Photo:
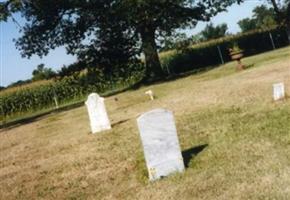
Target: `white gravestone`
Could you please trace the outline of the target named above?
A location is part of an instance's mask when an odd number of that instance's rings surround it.
[[[276,83],[278,84],[273,84],[273,97],[275,101],[285,98],[285,90],[284,83]]]
[[[110,121],[109,120],[106,110],[104,102],[104,98],[100,97],[98,94],[94,93],[93,93],[89,95],[87,101],[84,103],[86,104],[90,120],[90,122],[92,133],[96,133],[101,131],[111,129]]]
[[[140,134],[142,142],[145,158],[150,180],[155,180],[163,177],[175,172],[180,172],[184,171],[184,164],[180,148],[175,125],[174,118],[172,112],[167,110],[161,109],[156,109],[142,115],[137,119],[138,127]]]

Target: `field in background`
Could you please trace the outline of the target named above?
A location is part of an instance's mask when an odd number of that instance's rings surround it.
[[[87,95],[92,92],[97,92],[102,95],[112,95],[123,91],[134,86],[142,80],[144,75],[144,63],[132,63],[125,66],[125,71],[121,69],[116,71],[108,76],[104,76],[97,73],[88,75],[85,71],[73,75],[67,71],[67,76],[59,81],[43,81],[27,84],[20,87],[13,87],[0,91],[0,98],[2,102],[0,109],[2,114],[0,117],[0,128],[9,126],[20,121],[26,121],[36,116],[41,115],[55,111],[59,112],[63,109],[69,109],[84,101]],[[175,50],[171,50],[160,53],[160,57],[161,65],[164,71],[169,77],[182,75],[199,71],[203,71],[210,68],[216,67],[222,63],[226,63],[231,61],[230,55],[228,50],[235,44],[242,49],[245,56],[249,56],[272,50],[276,48],[281,48],[289,45],[286,32],[284,28],[273,27],[266,30],[256,30],[211,40],[188,46],[177,46]],[[59,111],[58,107],[62,107]]]
[[[0,135],[0,199],[290,199],[290,98],[277,102],[272,102],[272,83],[283,81],[286,86],[286,92],[290,94],[290,47],[248,58],[243,61],[249,68],[241,72],[236,72],[234,63],[232,62],[212,70],[177,80],[153,85],[136,90],[129,91],[106,99],[106,106],[114,129],[99,134],[91,135],[85,106],[72,110],[50,115],[37,120],[32,123],[1,130]],[[180,144],[188,166],[184,173],[173,175],[153,183],[147,182],[147,175],[136,120],[139,115],[152,109],[162,107],[174,112]],[[158,98],[151,102],[144,92],[151,88]]]

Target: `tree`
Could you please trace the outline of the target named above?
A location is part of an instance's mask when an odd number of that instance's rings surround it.
[[[202,31],[201,32],[202,38],[205,40],[215,39],[217,38],[224,37],[226,34],[227,28],[228,30],[227,24],[224,23],[216,26],[213,25],[213,23],[209,23],[211,24],[206,25],[205,29]]]
[[[0,86],[0,91],[4,90],[6,87],[2,86]]]
[[[188,26],[195,26],[199,20],[206,21],[211,17],[226,9],[226,7],[236,2],[240,2],[243,0],[97,0],[89,0],[85,1],[81,0],[36,0],[32,1],[16,0],[8,0],[0,3],[0,8],[1,12],[0,19],[5,20],[16,12],[20,12],[26,18],[27,22],[23,29],[23,36],[17,40],[16,44],[23,56],[30,56],[34,54],[41,56],[46,55],[50,50],[60,46],[66,46],[68,53],[80,55],[80,59],[95,59],[92,57],[86,56],[81,52],[86,52],[93,55],[102,48],[102,42],[107,35],[102,33],[107,32],[110,36],[114,35],[123,36],[137,37],[141,42],[141,48],[145,58],[147,77],[158,76],[162,76],[163,72],[160,63],[157,51],[156,38],[158,35],[171,32],[176,29]],[[113,28],[111,28],[109,22],[113,22]],[[99,41],[96,42],[96,36]]]
[[[283,26],[286,26],[287,33],[288,37],[289,45],[290,43],[290,0],[284,0],[284,3],[279,0],[269,0],[272,5],[277,17],[279,24]]]
[[[252,30],[257,29],[256,20],[254,19],[249,18],[245,18],[243,19],[239,21],[238,20],[238,24],[240,28],[243,31],[241,32],[246,32]]]
[[[8,85],[7,88],[16,87],[17,86],[21,86],[32,82],[31,79],[26,79],[28,80],[19,80]]]
[[[275,13],[273,8],[269,8],[264,5],[262,5],[254,8],[253,13],[254,13],[253,18],[256,22],[256,26],[259,28],[263,29],[275,26],[276,25],[277,25]]]
[[[86,69],[87,68],[86,63],[78,61],[77,62],[70,64],[66,66],[67,65],[63,65],[60,70],[57,71],[57,74],[61,77],[70,76],[74,74],[75,73],[80,73],[81,71]]]
[[[253,9],[253,17],[251,18],[246,18],[239,21],[238,24],[243,32],[256,29],[265,29],[278,25],[276,20],[276,16],[273,8],[269,8],[264,5],[260,5],[262,6],[258,6]]]
[[[127,22],[120,23],[119,17],[117,14],[112,13],[103,16],[101,21],[99,23],[99,30],[94,33],[94,38],[90,44],[84,45],[82,47],[77,53],[79,60],[85,62],[88,67],[93,68],[96,66],[105,74],[112,74],[115,68],[122,68],[126,65],[137,62],[137,56],[140,55],[140,49],[138,43],[138,37],[134,32],[129,26]]]
[[[50,79],[56,76],[56,74],[51,68],[47,68],[43,65],[45,64],[39,64],[37,67],[37,69],[33,70],[32,75],[33,75],[32,80],[34,81],[41,80]]]

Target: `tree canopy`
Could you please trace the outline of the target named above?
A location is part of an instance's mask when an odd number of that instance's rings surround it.
[[[273,8],[269,8],[264,5],[260,5],[262,6],[258,6],[253,9],[253,17],[251,18],[246,18],[239,21],[238,24],[243,32],[256,29],[264,29],[272,27],[276,25],[278,25],[276,15]]]
[[[15,13],[20,12],[27,22],[22,29],[22,36],[16,40],[16,45],[23,55],[29,57],[35,54],[42,56],[48,54],[49,50],[61,46],[65,46],[68,53],[77,55],[80,60],[84,60],[90,63],[98,63],[98,66],[108,65],[109,67],[114,64],[114,60],[122,62],[134,59],[138,52],[137,48],[140,47],[145,57],[146,69],[148,78],[153,75],[162,76],[162,71],[157,51],[157,47],[155,39],[158,35],[167,34],[178,28],[182,28],[190,26],[194,27],[198,21],[206,21],[219,12],[224,11],[227,7],[236,2],[240,2],[243,0],[85,0],[45,0],[7,0],[0,3],[0,19],[5,21]]]

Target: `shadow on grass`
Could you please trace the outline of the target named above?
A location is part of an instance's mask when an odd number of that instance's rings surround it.
[[[207,144],[203,144],[205,145],[202,145],[190,148],[183,151],[182,150],[182,155],[184,162],[185,167],[188,168],[189,166],[189,164],[192,158],[194,157],[202,151],[209,145]]]
[[[146,86],[158,84],[170,82],[196,74],[202,74],[214,69],[220,66],[221,65],[212,65],[214,66],[210,66],[198,68],[190,71],[178,73],[178,74],[173,73],[164,77],[160,78],[157,78],[149,80],[141,80],[130,87],[128,90],[135,90],[139,89],[143,86]]]
[[[62,107],[60,108],[47,111],[27,117],[23,117],[23,118],[7,122],[2,122],[4,123],[0,125],[0,129],[4,129],[7,130],[23,125],[37,121],[41,119],[41,118],[50,114],[54,114],[66,111],[82,106],[85,103],[81,102],[77,102],[79,103],[76,103]]]
[[[112,124],[112,128],[113,128],[118,125],[122,124],[130,120],[131,119],[123,119],[125,120],[121,120]]]
[[[254,64],[247,64],[249,65],[245,65],[244,69],[247,69],[252,68],[256,65]]]

